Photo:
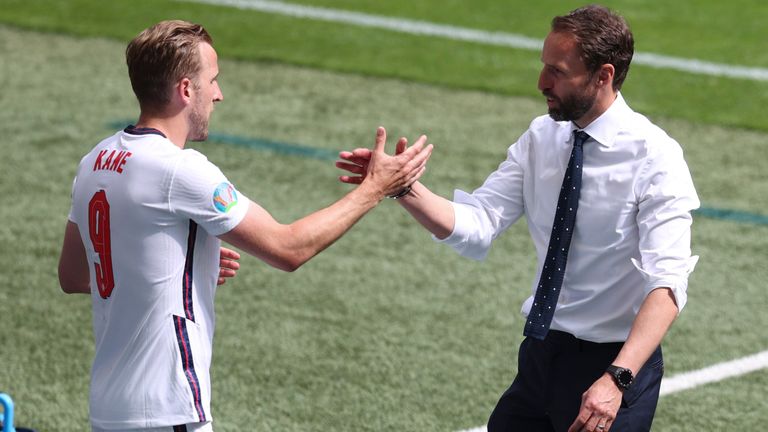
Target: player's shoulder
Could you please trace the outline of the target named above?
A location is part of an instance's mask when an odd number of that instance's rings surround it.
[[[212,162],[208,158],[206,155],[194,149],[185,148],[180,150],[178,157],[179,159],[180,168],[191,170],[212,170],[219,171],[218,167]]]
[[[184,148],[186,149],[181,149],[180,156],[186,161],[190,163],[211,163],[206,155],[197,150],[189,148]]]
[[[87,163],[91,163],[91,162],[98,154],[106,149],[115,148],[120,139],[121,131],[118,131],[112,135],[105,138],[98,142],[92,149],[82,156],[78,165],[82,166]]]
[[[173,164],[174,175],[172,176],[178,181],[185,181],[185,179],[196,183],[204,179],[214,179],[217,181],[225,176],[222,172],[219,167],[209,160],[205,154],[193,149],[181,149]]]

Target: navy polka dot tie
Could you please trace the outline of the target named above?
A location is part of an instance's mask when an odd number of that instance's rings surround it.
[[[582,131],[574,131],[574,139],[572,153],[564,177],[558,201],[546,258],[544,263],[534,299],[524,330],[524,335],[543,340],[547,334],[554,314],[564,277],[568,252],[574,228],[579,201],[582,177],[583,149],[583,143],[589,138],[588,134]]]

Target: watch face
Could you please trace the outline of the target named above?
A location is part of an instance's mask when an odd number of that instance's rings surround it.
[[[625,370],[620,370],[617,377],[619,381],[622,385],[627,385],[631,384],[632,380],[632,375],[631,371],[625,369]]]

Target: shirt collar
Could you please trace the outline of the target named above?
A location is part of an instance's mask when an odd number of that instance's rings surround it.
[[[124,130],[124,132],[133,135],[158,135],[164,138],[168,138],[162,132],[157,129],[153,128],[140,128],[133,125],[128,125]]]
[[[586,132],[596,141],[601,145],[608,147],[612,146],[615,141],[616,137],[619,133],[623,123],[622,119],[632,112],[631,108],[628,106],[620,92],[618,92],[615,100],[607,110],[583,129]],[[575,124],[571,122],[573,131],[578,129]]]

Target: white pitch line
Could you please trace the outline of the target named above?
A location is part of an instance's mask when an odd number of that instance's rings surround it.
[[[711,383],[718,382],[726,379],[743,375],[763,369],[768,368],[768,350],[730,361],[716,364],[705,368],[694,371],[679,374],[662,381],[660,395],[663,396]]]
[[[382,16],[268,0],[185,0],[193,2],[246,9],[294,17],[349,24],[358,26],[385,29],[397,32],[440,37],[448,39],[537,51],[541,50],[543,44],[542,40],[516,34],[501,32],[492,32],[415,20]],[[636,52],[632,63],[660,69],[670,69],[694,74],[761,81],[768,81],[768,69],[703,61],[704,60],[680,58],[652,53]]]
[[[768,368],[768,350],[726,362],[720,363],[694,371],[682,373],[662,380],[660,396],[665,396],[704,385],[743,375],[763,369]],[[487,432],[487,426],[482,426],[464,430],[458,432]]]

